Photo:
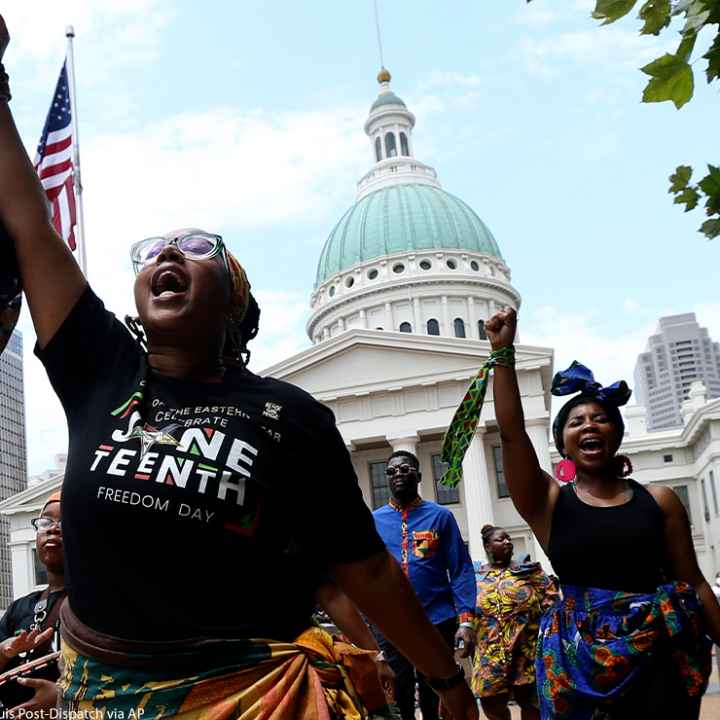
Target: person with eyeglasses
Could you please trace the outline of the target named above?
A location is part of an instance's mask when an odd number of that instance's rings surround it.
[[[14,601],[0,620],[0,673],[5,673],[58,650],[57,636],[60,606],[65,597],[63,540],[60,517],[61,509],[60,492],[51,495],[45,503],[38,517],[32,520],[32,525],[36,531],[36,549],[38,560],[46,568],[48,583],[46,588],[34,591]],[[56,681],[59,676],[57,660],[28,675],[0,684],[0,701],[3,710],[20,715],[49,710],[55,707],[58,697]]]
[[[373,513],[377,531],[411,583],[429,618],[449,649],[457,647],[460,658],[471,657],[474,645],[474,618],[476,591],[474,568],[453,513],[448,508],[421,498],[418,491],[422,476],[418,458],[411,451],[399,450],[390,455],[385,470],[391,496],[388,503]],[[396,676],[396,698],[403,720],[415,720],[415,689],[417,685],[423,720],[436,720],[439,716],[438,700],[433,690],[433,681],[379,630],[373,628],[383,652]]]
[[[366,717],[372,711],[356,693],[345,663],[350,653],[375,678],[373,651],[344,650],[311,621],[317,587],[310,580],[325,573],[435,684],[457,720],[473,720],[479,716],[472,694],[457,669],[452,652],[428,620],[406,579],[378,536],[332,412],[307,393],[287,383],[255,375],[248,368],[248,343],[258,331],[259,313],[246,274],[219,234],[190,227],[154,236],[131,245],[136,316],[128,321],[130,332],[96,296],[48,219],[45,193],[21,143],[8,106],[10,95],[7,74],[0,68],[0,218],[15,246],[22,283],[37,335],[36,351],[66,412],[70,447],[63,487],[63,519],[68,597],[61,614],[64,671],[60,681],[63,708],[70,712],[109,712],[117,717],[187,714],[196,717]],[[4,23],[0,21],[0,58],[9,40]]]

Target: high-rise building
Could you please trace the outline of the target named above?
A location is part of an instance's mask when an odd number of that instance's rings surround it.
[[[23,365],[23,351],[22,336],[20,332],[15,331],[0,358],[0,501],[5,499],[25,489],[27,484]],[[6,516],[0,519],[0,607],[5,608],[12,602],[13,595],[12,568],[9,541],[9,525]]]
[[[660,318],[657,332],[648,339],[646,350],[638,356],[634,374],[638,402],[647,408],[647,430],[658,430],[682,425],[681,404],[687,399],[690,386],[694,381],[703,381],[710,399],[720,397],[720,343],[712,341],[706,328],[700,327],[693,312]]]

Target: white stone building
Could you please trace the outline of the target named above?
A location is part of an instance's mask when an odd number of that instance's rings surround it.
[[[468,384],[490,351],[482,323],[499,307],[521,303],[494,237],[470,207],[441,188],[435,170],[415,159],[412,139],[415,117],[389,88],[390,76],[384,69],[378,77],[382,88],[365,125],[373,155],[373,166],[358,184],[357,200],[329,235],[320,256],[307,331],[313,346],[263,372],[299,385],[332,408],[348,448],[367,504],[373,509],[388,500],[384,463],[391,451],[408,448],[419,456],[423,478],[420,490],[423,497],[443,503],[454,512],[474,559],[484,558],[479,528],[488,521],[509,529],[519,558],[527,554],[548,563],[541,549],[511,503],[504,477],[490,387],[479,426],[464,463],[464,479],[456,491],[437,485],[442,469],[439,459],[442,438]],[[675,487],[691,511],[694,538],[704,572],[711,576],[720,565],[720,515],[717,504],[720,479],[720,400],[706,402],[702,388],[696,388],[684,411],[685,426],[663,433],[647,433],[642,407],[627,410],[628,434],[623,448],[631,457],[641,482],[664,482]],[[543,467],[549,471],[557,457],[549,442],[550,386],[553,369],[552,349],[517,344],[517,369],[529,434]],[[33,559],[34,538],[29,521],[63,479],[59,473],[0,504],[0,513],[10,517],[15,594],[26,594],[39,580]]]

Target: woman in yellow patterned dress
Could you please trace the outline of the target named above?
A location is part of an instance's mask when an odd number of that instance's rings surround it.
[[[538,563],[512,564],[513,546],[508,533],[502,528],[486,524],[481,531],[488,562],[477,570],[476,646],[471,690],[480,700],[484,712],[489,720],[510,720],[509,701],[512,696],[520,707],[522,720],[539,720],[535,682],[535,652],[540,616],[558,597],[553,585]]]

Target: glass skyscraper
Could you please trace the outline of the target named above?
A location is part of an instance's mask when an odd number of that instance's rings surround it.
[[[27,485],[25,419],[23,371],[23,349],[22,336],[19,331],[15,331],[6,348],[0,357],[0,501],[25,489]],[[0,608],[6,608],[13,600],[13,584],[11,557],[9,545],[9,519],[0,516]]]

